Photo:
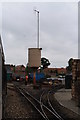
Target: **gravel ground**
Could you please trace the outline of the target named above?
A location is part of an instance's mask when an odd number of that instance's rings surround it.
[[[53,106],[58,113],[66,120],[80,120],[80,116],[70,110],[66,108],[61,106],[57,101],[54,96],[54,94],[51,94],[50,99],[52,103]],[[25,87],[27,91],[28,91],[32,94],[39,99],[42,92],[46,89],[49,90],[47,89],[52,89],[50,88],[46,87],[48,88],[44,87],[43,88],[39,90],[38,89],[36,90],[35,88],[34,90],[32,86],[31,89],[28,85],[27,87],[23,85],[22,84],[23,89]],[[46,98],[45,102],[48,103],[46,102],[47,98]],[[43,99],[44,99],[44,98],[43,97]]]
[[[7,119],[13,120],[18,119],[16,120],[20,119],[24,120],[26,119],[29,120],[27,119],[31,120],[32,119],[33,120],[35,118],[36,120],[38,116],[39,118],[38,113],[33,109],[35,108],[32,108],[30,104],[28,102],[27,103],[25,99],[22,98],[24,97],[20,97],[20,94],[14,90],[15,89],[11,87],[10,90],[8,87],[7,92],[6,101],[4,107],[5,105],[4,111],[4,115],[3,120],[7,120],[5,119],[9,120]]]
[[[30,102],[26,102],[26,100],[22,98],[24,97],[20,97],[20,94],[16,91],[15,90],[13,86],[10,86],[12,87],[7,89],[6,104],[4,105],[5,107],[4,112],[4,116],[3,120],[10,120],[8,119],[13,120],[19,120],[17,119],[24,120],[41,120],[38,113],[36,112],[34,108],[32,108],[32,106],[28,103]],[[59,104],[54,97],[54,95],[53,96],[52,94],[50,98],[53,104],[53,108],[54,106],[55,108],[58,112],[59,113],[67,120],[80,120],[80,116],[78,116],[74,113],[70,111],[59,105]],[[26,87],[23,83],[22,86],[24,88],[25,88],[36,97],[39,99],[40,95],[43,91],[45,88],[39,89],[33,89],[33,87],[27,86]],[[48,89],[47,87],[46,89]]]

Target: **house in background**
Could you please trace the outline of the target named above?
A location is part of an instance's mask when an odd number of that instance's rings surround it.
[[[14,81],[18,75],[20,78],[25,78],[25,66],[23,65],[18,65],[16,66],[11,68],[12,72],[13,70],[13,76],[12,74]]]
[[[42,71],[44,72],[46,76],[55,77],[61,75],[66,75],[66,68],[46,68]]]
[[[7,74],[7,81],[17,80],[16,79],[16,77],[19,76],[20,78],[24,78],[25,76],[25,66],[23,65],[17,65],[17,66],[10,64],[12,65],[9,64],[4,65],[6,66]]]

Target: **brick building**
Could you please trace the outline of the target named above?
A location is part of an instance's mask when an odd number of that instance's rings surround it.
[[[77,101],[78,101],[78,105],[80,106],[80,59],[73,59],[72,70],[72,98]]]
[[[24,77],[25,77],[25,66],[23,65],[17,65],[17,66],[10,64],[12,65],[9,64],[4,65],[6,66],[7,74],[7,80],[9,80],[9,81],[13,79],[16,79],[17,76]]]
[[[14,69],[14,67],[10,68],[12,69],[13,72],[14,70],[13,75],[14,79],[16,76],[25,77],[25,66],[23,65],[17,65],[17,67],[16,65]]]
[[[53,77],[57,75],[64,74],[62,75],[66,74],[66,68],[45,68],[43,71],[45,74],[50,76]]]

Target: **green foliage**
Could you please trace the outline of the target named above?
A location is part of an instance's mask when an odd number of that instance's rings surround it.
[[[25,71],[27,75],[32,72],[32,68],[31,68],[27,66],[26,67]]]
[[[69,66],[69,67],[73,68],[72,67],[73,58],[70,58],[68,62]]]
[[[70,58],[68,62],[68,66],[66,68],[67,72],[70,73],[72,72],[72,70],[73,58]]]
[[[41,64],[43,69],[48,67],[50,64],[49,60],[48,59],[43,57],[42,59],[41,57]]]
[[[15,72],[15,67],[14,65],[13,72]]]

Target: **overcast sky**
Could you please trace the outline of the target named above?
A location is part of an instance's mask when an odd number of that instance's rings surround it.
[[[40,46],[42,49],[41,53],[41,57],[45,57],[48,58],[51,64],[50,67],[66,67],[69,59],[72,58],[77,58],[78,54],[78,4],[75,2],[67,3],[69,2],[56,2],[48,3],[50,2],[40,3],[36,3],[20,2],[16,3],[16,2],[11,3],[7,2],[9,3],[2,3],[2,39],[4,48],[6,63],[15,64],[15,65],[20,64],[24,64],[25,66],[28,62],[28,48],[38,47],[37,46],[37,16],[33,9],[35,9],[39,10],[40,14]]]

